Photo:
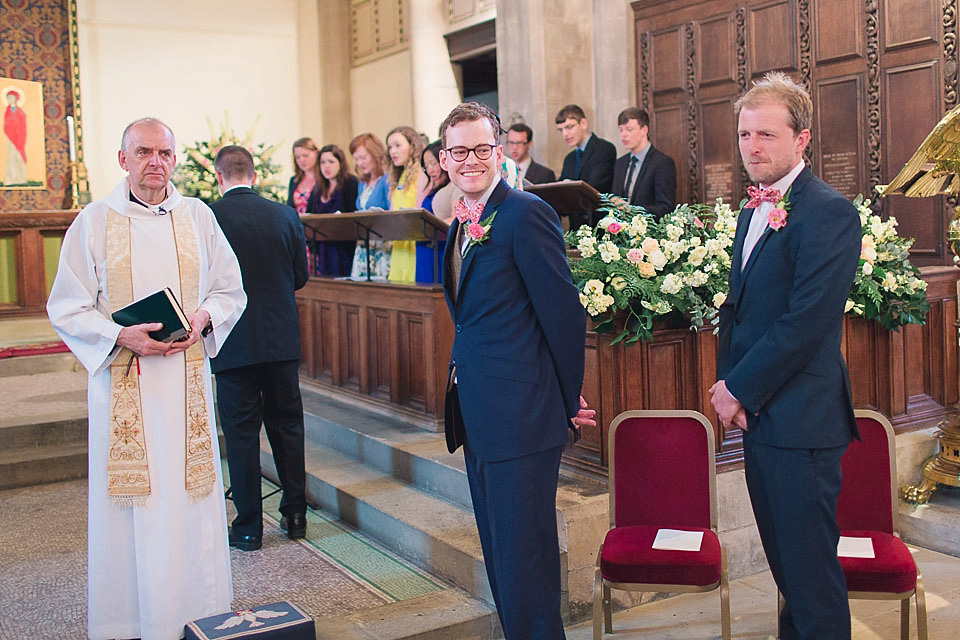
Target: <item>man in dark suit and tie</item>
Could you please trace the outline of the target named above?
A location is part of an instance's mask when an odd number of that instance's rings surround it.
[[[541,184],[557,181],[554,171],[545,166],[534,161],[528,153],[532,142],[533,132],[531,128],[523,123],[515,123],[507,130],[507,145],[509,154],[517,164],[520,178],[531,184]]]
[[[780,617],[781,640],[849,640],[851,631],[846,585],[837,554],[839,534],[835,510],[841,483],[841,456],[857,433],[847,372],[841,350],[843,310],[858,266],[861,233],[858,212],[848,200],[817,177],[804,164],[803,153],[811,137],[812,103],[806,91],[784,74],[773,71],[736,102],[740,151],[747,173],[761,188],[749,188],[750,200],[741,212],[736,232],[728,298],[721,306],[717,382],[709,389],[721,422],[743,429],[746,481],[763,546],[773,576],[787,603]]]
[[[488,578],[506,640],[562,640],[560,561],[555,508],[561,450],[580,426],[594,423],[580,393],[584,369],[585,314],[567,264],[559,219],[555,211],[536,196],[512,189],[501,180],[498,170],[502,156],[499,119],[487,106],[469,102],[456,107],[441,125],[440,163],[463,194],[446,246],[444,289],[455,327],[444,427],[451,453],[462,444],[475,515]]]
[[[280,505],[281,526],[292,540],[306,536],[306,509],[303,411],[298,376],[300,349],[298,314],[294,293],[308,281],[304,230],[293,208],[261,198],[250,186],[257,180],[251,154],[240,145],[221,148],[215,159],[216,176],[223,197],[210,206],[239,261],[249,305],[211,365],[216,381],[218,410],[225,439],[233,499],[237,510],[229,535],[230,546],[249,551],[262,547],[261,469],[259,432],[263,423],[270,443],[283,493]]]
[[[658,219],[675,209],[676,201],[676,169],[674,160],[654,147],[649,140],[649,116],[645,110],[632,107],[620,112],[618,119],[621,142],[629,152],[617,159],[614,169],[612,193],[625,199],[629,204],[641,206]]]
[[[588,122],[582,109],[576,105],[567,105],[560,110],[555,118],[555,122],[566,143],[574,149],[564,158],[560,180],[584,180],[602,194],[611,192],[614,166],[616,159],[616,149],[614,145],[589,131]]]

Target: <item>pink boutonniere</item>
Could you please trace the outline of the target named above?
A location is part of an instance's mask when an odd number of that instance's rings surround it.
[[[768,226],[775,231],[778,231],[786,225],[787,221],[787,217],[791,207],[789,199],[790,190],[789,188],[782,198],[775,204],[773,209],[768,213]]]
[[[474,245],[478,245],[482,244],[490,237],[492,226],[498,211],[495,211],[483,221],[467,222],[465,231],[470,240],[464,253],[464,257]]]

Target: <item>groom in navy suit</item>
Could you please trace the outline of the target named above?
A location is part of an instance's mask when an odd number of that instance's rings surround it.
[[[594,424],[580,392],[584,370],[585,313],[567,263],[559,219],[554,209],[535,196],[509,188],[497,172],[502,158],[499,118],[487,107],[474,102],[456,106],[441,126],[440,164],[463,194],[446,246],[444,288],[456,331],[451,357],[445,417],[446,436],[451,454],[462,444],[471,494],[489,582],[506,640],[554,640],[564,637],[561,615],[561,578],[555,507],[561,450],[581,425]]]
[[[740,151],[747,173],[761,188],[749,188],[750,200],[742,210],[736,232],[728,298],[721,306],[717,381],[711,388],[712,402],[723,423],[743,429],[746,481],[765,554],[786,604],[780,616],[781,640],[850,640],[851,630],[846,585],[837,554],[839,530],[836,520],[836,504],[841,485],[841,456],[857,433],[847,372],[841,350],[843,310],[858,266],[861,236],[858,212],[849,201],[806,168],[802,155],[811,137],[812,103],[806,91],[783,74],[773,71],[736,102]]]

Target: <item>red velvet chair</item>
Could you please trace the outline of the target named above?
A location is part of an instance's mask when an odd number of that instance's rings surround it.
[[[837,519],[842,536],[871,538],[873,544],[875,559],[840,557],[847,584],[849,599],[901,600],[901,640],[909,640],[910,598],[916,595],[918,640],[927,640],[926,608],[921,574],[910,551],[899,537],[897,530],[897,474],[893,427],[886,417],[876,411],[856,410],[856,417],[861,439],[850,444],[842,460],[843,483],[837,506]]]
[[[725,550],[718,539],[714,431],[708,420],[696,411],[645,411],[624,411],[609,426],[609,502],[610,528],[598,553],[595,574],[593,617],[594,640],[601,640],[601,614],[606,634],[612,631],[611,589],[647,592],[703,592],[720,588],[722,638],[730,639],[729,593]],[[658,531],[663,528],[703,532],[700,551],[670,551],[651,548]]]

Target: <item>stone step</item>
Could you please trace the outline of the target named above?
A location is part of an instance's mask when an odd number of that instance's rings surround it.
[[[86,442],[30,449],[24,449],[0,452],[0,490],[83,478],[87,476],[87,447]]]
[[[359,530],[415,564],[487,602],[492,602],[472,512],[463,506],[410,485],[390,475],[321,444],[309,430],[306,439],[307,496],[309,502]],[[276,472],[265,436],[261,439],[261,465],[266,476],[276,481]]]
[[[85,444],[87,440],[87,415],[79,415],[75,412],[70,411],[25,418],[16,416],[0,418],[0,452],[18,450],[32,450],[45,447],[54,447],[71,444]]]
[[[17,376],[66,371],[79,371],[83,368],[73,354],[68,352],[61,353],[0,358],[0,377]]]
[[[317,640],[491,640],[502,637],[495,609],[490,605],[474,598],[457,588],[442,591],[338,617],[322,618],[315,620]]]
[[[305,426],[315,442],[426,492],[432,493],[471,510],[472,506],[462,453],[449,455],[443,437],[397,420],[372,413],[366,413],[305,389],[304,396]]]

